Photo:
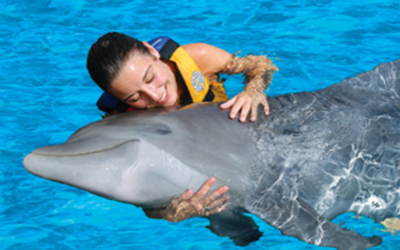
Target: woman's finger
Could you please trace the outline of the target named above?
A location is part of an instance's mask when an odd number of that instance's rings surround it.
[[[256,103],[254,104],[252,104],[251,111],[251,116],[250,120],[251,122],[255,122],[257,118],[258,106],[260,104]]]
[[[224,205],[217,207],[213,209],[207,210],[206,211],[204,215],[204,216],[208,216],[219,213],[225,210],[227,206],[227,204],[224,204]]]
[[[240,116],[239,121],[243,123],[244,122],[246,121],[251,107],[251,103],[250,101],[252,100],[249,100],[245,101],[241,108]]]
[[[236,102],[237,96],[234,97],[228,101],[220,105],[220,108],[223,109],[228,109],[233,106],[234,103]]]
[[[262,100],[261,104],[263,105],[264,109],[264,111],[265,115],[269,115],[270,114],[270,110],[268,101],[267,100],[267,96],[264,97],[266,98]]]
[[[231,119],[235,119],[237,116],[237,115],[241,109],[245,101],[244,98],[237,98],[237,99],[232,108],[229,116]]]
[[[228,186],[222,186],[212,192],[208,197],[210,201],[214,201],[218,199],[218,197],[222,196],[223,195],[229,190]]]
[[[227,202],[230,198],[230,196],[224,196],[220,197],[220,198],[213,201],[210,200],[209,202],[205,204],[206,210],[212,210],[221,206]]]
[[[191,198],[193,195],[193,190],[189,189],[187,189],[181,196],[181,197],[183,200],[187,200]]]
[[[193,194],[192,201],[197,201],[203,199],[207,194],[211,188],[212,186],[216,181],[217,180],[213,177],[209,178],[199,189],[194,195]]]

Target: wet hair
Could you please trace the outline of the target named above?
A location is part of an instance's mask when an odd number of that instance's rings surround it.
[[[111,84],[118,74],[129,56],[139,53],[146,55],[151,53],[149,51],[139,40],[121,33],[115,32],[109,32],[98,39],[90,48],[87,59],[87,68],[91,77],[96,84],[106,92],[109,92]]]

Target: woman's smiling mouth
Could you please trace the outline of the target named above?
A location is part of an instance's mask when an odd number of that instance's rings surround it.
[[[159,98],[161,99],[154,104],[158,105],[161,105],[165,103],[168,99],[168,91],[166,87],[164,91],[164,92],[161,98]]]

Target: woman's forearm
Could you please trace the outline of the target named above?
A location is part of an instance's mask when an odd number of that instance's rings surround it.
[[[219,72],[224,73],[229,75],[242,73],[245,77],[244,83],[247,83],[246,89],[250,89],[249,88],[258,92],[262,91],[265,89],[267,89],[271,82],[273,73],[279,69],[274,65],[273,65],[271,60],[265,56],[258,56],[250,55],[246,57],[238,57],[234,54],[232,57]]]

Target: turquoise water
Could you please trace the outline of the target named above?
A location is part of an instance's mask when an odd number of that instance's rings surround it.
[[[168,35],[180,43],[207,42],[233,53],[240,50],[242,55],[253,53],[271,56],[279,69],[268,93],[272,95],[306,90],[311,91],[325,87],[361,72],[369,70],[379,64],[400,58],[400,4],[399,0],[339,1],[251,1],[239,0],[206,2],[198,0],[181,2],[169,0],[105,1],[84,0],[80,1],[36,1],[0,0],[0,7],[0,176],[0,249],[235,249],[324,249],[281,235],[279,231],[258,220],[265,235],[259,241],[244,248],[234,246],[229,239],[217,237],[203,227],[209,224],[207,220],[198,218],[175,224],[146,218],[141,210],[129,205],[107,200],[77,189],[37,178],[25,171],[22,165],[22,158],[34,149],[45,145],[62,143],[77,129],[101,117],[94,105],[101,92],[90,79],[85,69],[86,53],[93,42],[103,33],[114,30],[127,33],[145,40],[161,35]],[[367,219],[355,219],[352,214],[345,214],[334,220],[337,224],[343,221],[351,228],[364,235],[378,235],[383,237],[384,243],[374,249],[396,249],[400,242],[400,236],[381,231],[382,226]],[[231,77],[227,82],[231,96],[242,89],[241,77]]]

